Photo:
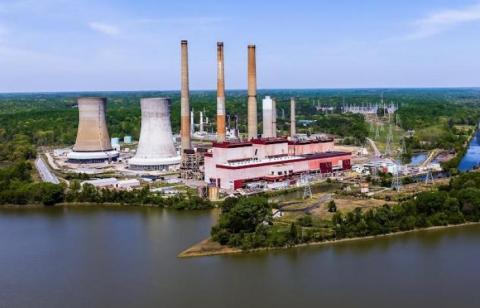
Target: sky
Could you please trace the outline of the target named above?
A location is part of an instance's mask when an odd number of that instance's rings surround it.
[[[225,46],[226,89],[245,89],[247,74],[247,44],[256,44],[258,87],[263,89],[284,88],[368,88],[393,87],[480,87],[480,0],[421,0],[361,0],[281,0],[247,0],[237,1],[189,0],[175,1],[153,0],[0,0],[0,92],[110,91],[153,90],[177,90],[180,86],[180,39],[189,40],[190,89],[214,89],[216,85],[216,41],[223,41]]]

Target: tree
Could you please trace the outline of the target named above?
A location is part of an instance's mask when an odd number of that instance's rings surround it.
[[[335,213],[337,211],[337,207],[335,202],[336,201],[332,200],[327,204],[328,212]]]

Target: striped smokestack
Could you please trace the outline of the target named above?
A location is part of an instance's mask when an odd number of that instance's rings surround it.
[[[225,116],[225,94],[224,71],[224,55],[223,42],[217,42],[217,141],[221,142],[225,141],[226,137]]]
[[[255,45],[249,45],[248,48],[248,139],[256,138],[258,134],[257,129],[257,94],[256,71],[256,62]]]
[[[296,114],[296,105],[295,98],[292,97],[290,103],[291,110],[290,113],[290,136],[293,138],[296,134],[296,118],[295,120]]]
[[[181,143],[182,151],[187,149],[191,149],[191,144],[190,111],[189,96],[188,55],[188,43],[186,40],[182,40],[181,43]]]

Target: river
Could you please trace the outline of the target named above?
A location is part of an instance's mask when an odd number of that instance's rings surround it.
[[[476,135],[472,139],[469,144],[467,151],[465,155],[462,159],[458,167],[459,170],[463,172],[467,171],[472,169],[480,164],[480,131],[477,131]]]
[[[46,208],[48,209],[0,210],[0,307],[261,307],[477,307],[480,300],[478,289],[480,269],[480,226],[468,226],[437,231],[425,231],[379,239],[241,255],[180,259],[175,256],[182,250],[206,237],[216,216],[215,211],[195,212],[178,212],[152,208]]]

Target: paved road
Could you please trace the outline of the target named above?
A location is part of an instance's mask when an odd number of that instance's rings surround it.
[[[35,165],[43,181],[55,184],[59,184],[60,182],[56,176],[51,172],[45,163],[42,158],[37,158],[35,161]]]

